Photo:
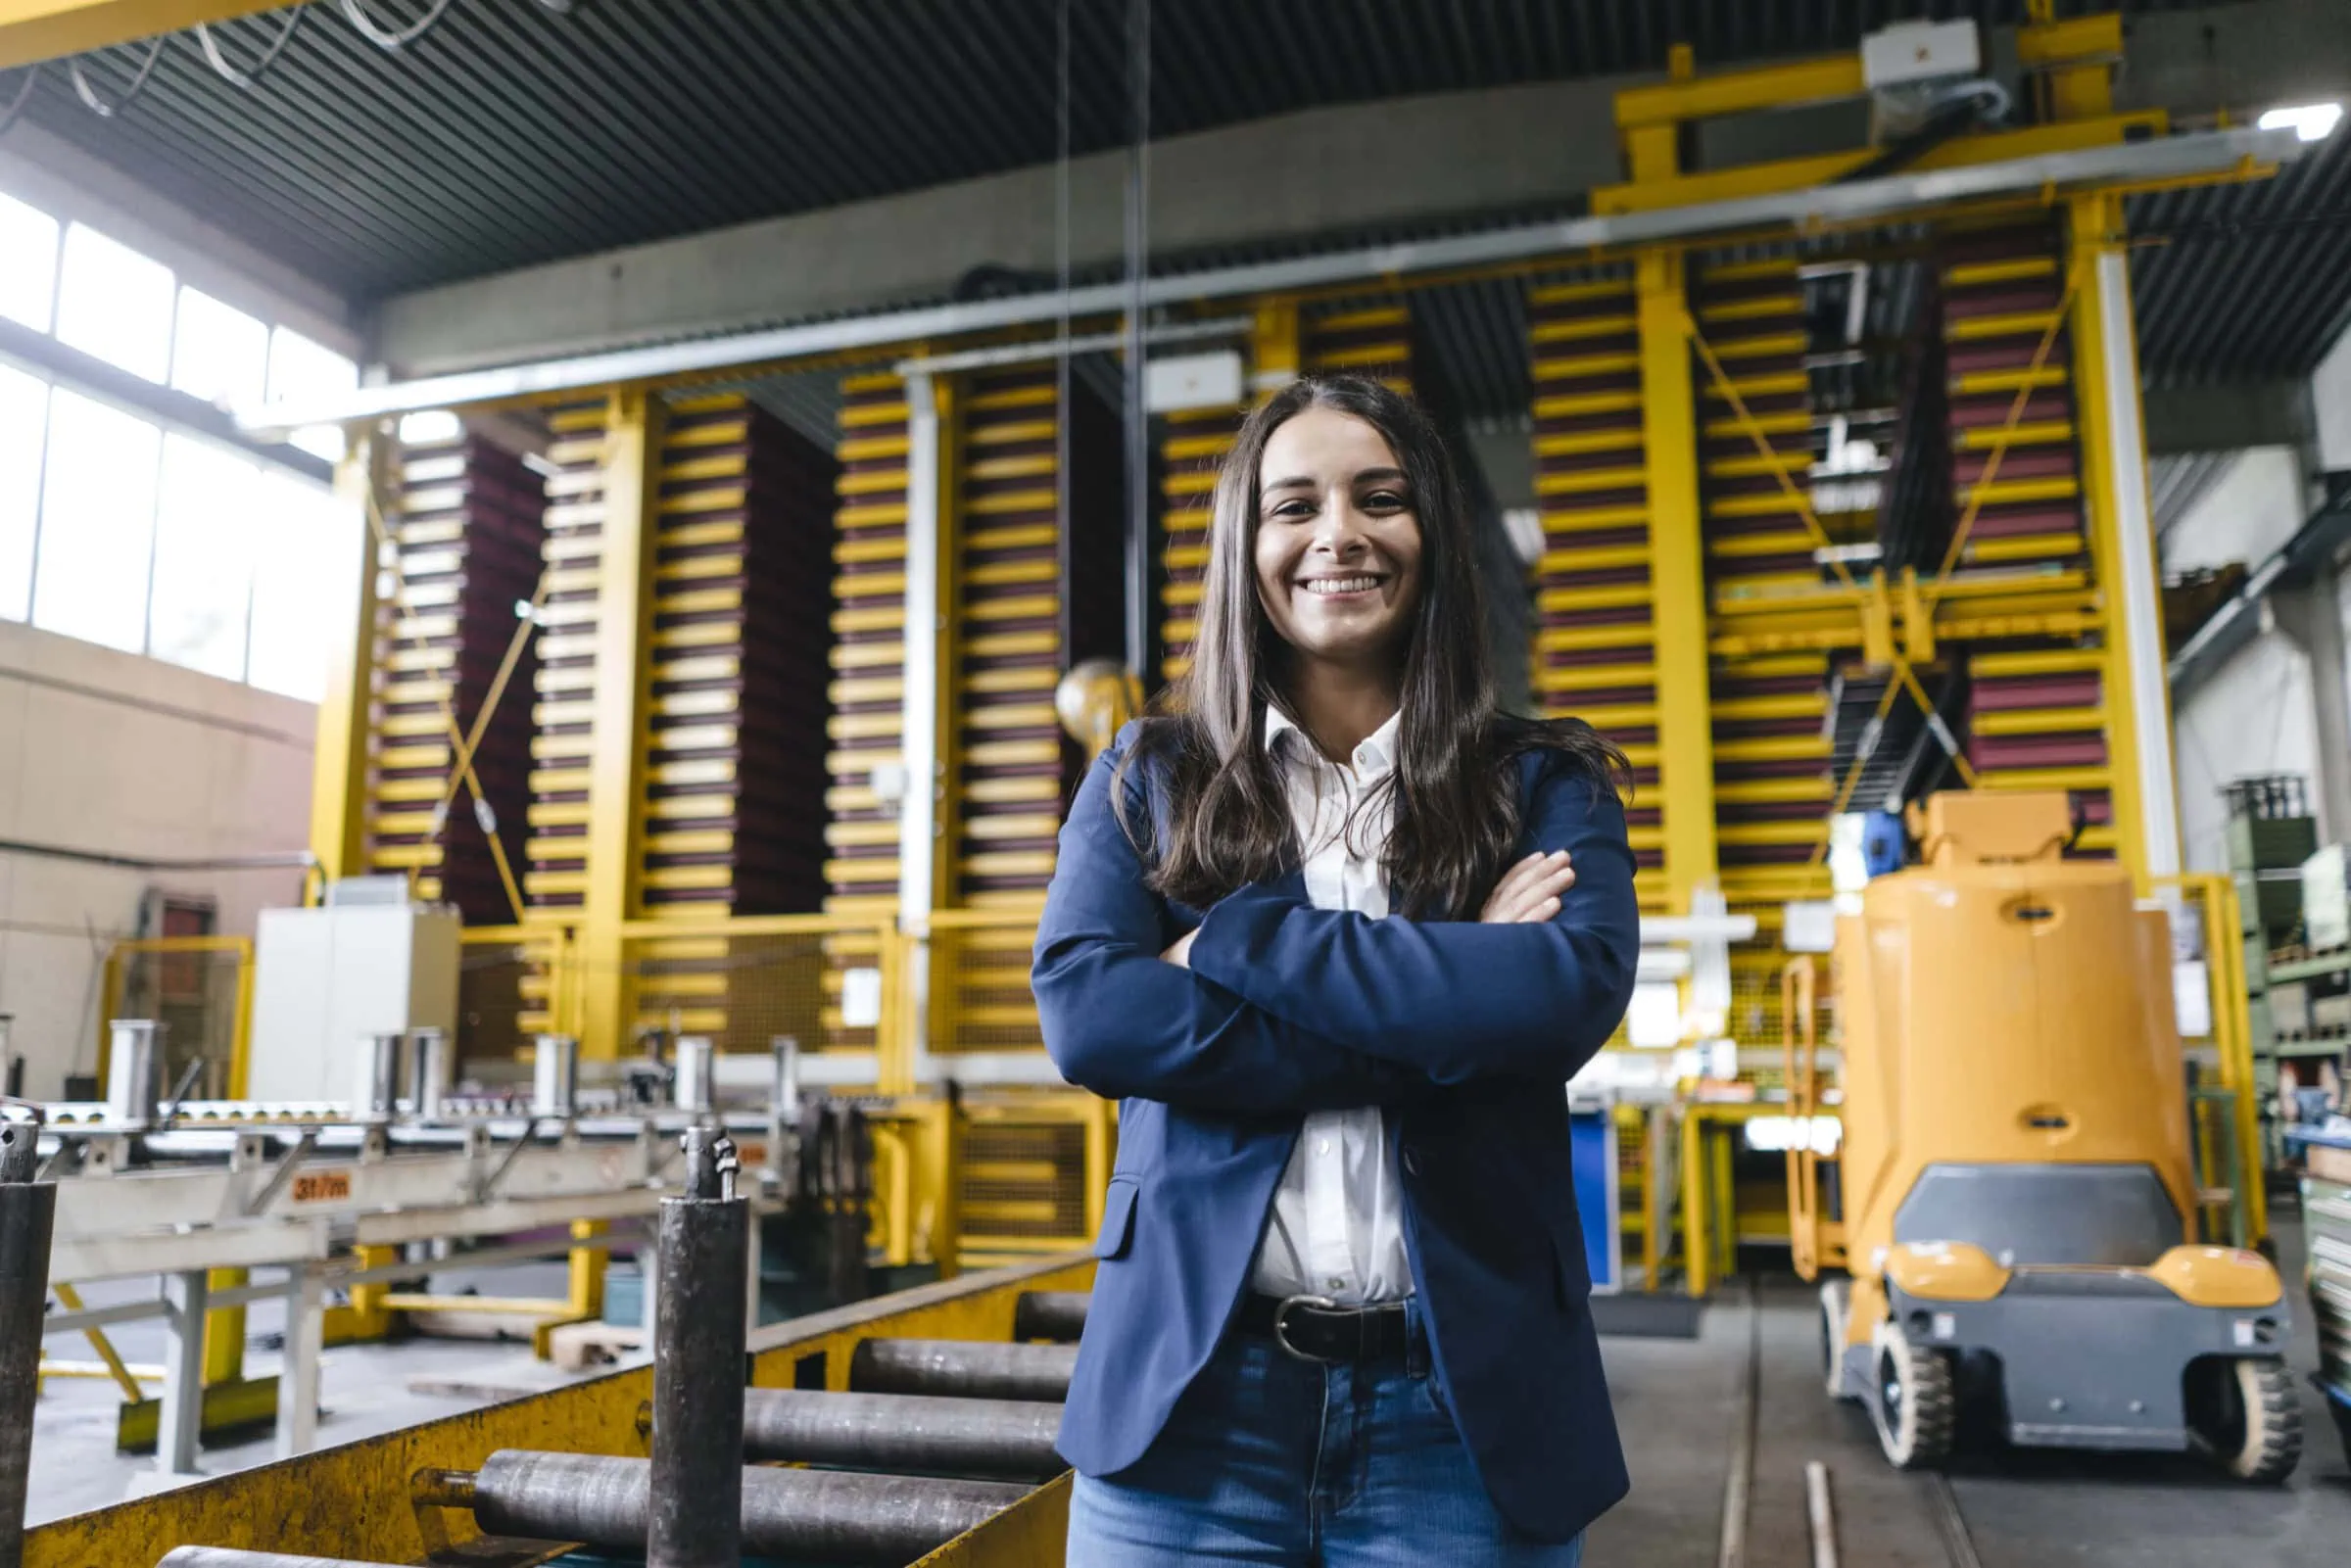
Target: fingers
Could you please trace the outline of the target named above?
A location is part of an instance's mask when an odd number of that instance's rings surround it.
[[[1560,896],[1574,883],[1575,878],[1567,851],[1530,855],[1510,869],[1499,881],[1481,913],[1481,922],[1502,924],[1549,921],[1559,913]]]

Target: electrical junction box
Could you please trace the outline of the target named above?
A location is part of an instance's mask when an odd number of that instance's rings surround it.
[[[1972,77],[1982,73],[1982,58],[1979,31],[1973,22],[1957,21],[1941,23],[1902,23],[1864,36],[1861,49],[1864,84],[1873,91],[1957,77]]]
[[[1233,350],[1148,359],[1145,374],[1145,406],[1150,413],[1166,413],[1205,407],[1237,408],[1246,403],[1241,356]]]
[[[461,922],[455,910],[406,904],[340,904],[319,908],[264,910],[257,924],[255,985],[247,1078],[247,1098],[266,1102],[352,1101],[367,1063],[368,1042],[377,1034],[430,1027],[456,1039]]]

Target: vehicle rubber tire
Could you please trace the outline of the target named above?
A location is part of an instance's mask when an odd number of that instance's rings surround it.
[[[1951,1451],[1957,1409],[1952,1364],[1947,1353],[1913,1345],[1895,1321],[1881,1321],[1873,1338],[1874,1386],[1866,1402],[1887,1459],[1897,1469],[1909,1470],[1939,1468]]]
[[[2303,1439],[2301,1407],[2292,1375],[2282,1360],[2275,1357],[2244,1357],[2199,1363],[2189,1374],[2202,1382],[2191,1388],[2190,1424],[2215,1460],[2232,1477],[2257,1484],[2275,1484],[2286,1478],[2297,1465]]]
[[[1823,1382],[1826,1393],[1833,1399],[1847,1399],[1842,1380],[1842,1361],[1848,1322],[1850,1283],[1840,1279],[1822,1281],[1819,1292]]]

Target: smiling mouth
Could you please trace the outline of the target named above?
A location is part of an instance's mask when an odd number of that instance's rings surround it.
[[[1296,586],[1311,594],[1326,597],[1350,596],[1374,592],[1387,581],[1384,576],[1367,574],[1348,577],[1332,577],[1299,580]]]

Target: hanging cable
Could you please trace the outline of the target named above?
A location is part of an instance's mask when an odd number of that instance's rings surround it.
[[[436,0],[422,17],[403,29],[390,30],[377,24],[367,9],[367,0],[340,0],[341,11],[357,29],[371,42],[388,51],[398,50],[422,38],[436,26],[450,8],[452,0]]]
[[[1071,321],[1069,299],[1071,284],[1071,86],[1070,70],[1072,17],[1071,0],[1060,0],[1056,7],[1055,280],[1059,301],[1056,364],[1056,454],[1055,473],[1057,533],[1058,629],[1065,666],[1077,662],[1071,639],[1075,622],[1072,571],[1074,520],[1072,516],[1070,480],[1072,404]]]
[[[1148,244],[1151,26],[1151,0],[1129,0],[1128,15],[1128,75],[1131,131],[1126,238],[1127,280],[1128,287],[1125,426],[1128,491],[1128,508],[1125,555],[1127,663],[1136,682],[1147,683],[1148,613],[1149,470],[1149,423],[1146,405],[1145,313]]]
[[[250,69],[240,70],[227,61],[213,34],[211,25],[203,22],[195,23],[194,29],[201,49],[216,73],[239,90],[251,90],[282,55],[301,24],[308,6],[298,5],[289,9],[283,28],[276,39]]]
[[[169,35],[161,33],[152,40],[146,59],[120,97],[110,104],[99,97],[85,75],[81,57],[71,58],[67,63],[69,75],[76,94],[85,107],[102,119],[112,119],[136,99],[149,80]]]
[[[24,69],[24,79],[14,97],[5,108],[0,108],[0,135],[4,135],[22,117],[30,103],[40,71],[40,63],[36,62]]]

